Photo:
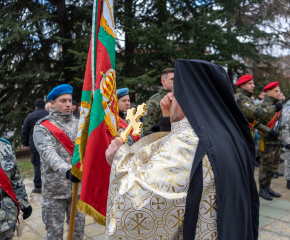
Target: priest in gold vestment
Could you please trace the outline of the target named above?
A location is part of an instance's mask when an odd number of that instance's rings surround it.
[[[130,147],[122,142],[120,138],[114,139],[106,152],[107,163],[112,166],[107,207],[106,238],[112,240],[186,240],[193,239],[197,240],[218,239],[234,240],[257,239],[258,209],[259,205],[256,187],[253,177],[253,157],[252,140],[246,120],[234,100],[232,92],[227,96],[231,105],[226,106],[217,94],[213,100],[216,104],[216,109],[205,109],[200,106],[206,107],[206,103],[200,102],[196,95],[204,90],[212,91],[214,95],[219,92],[218,87],[212,88],[203,82],[221,81],[226,87],[228,81],[222,69],[216,65],[202,61],[177,60],[175,67],[177,71],[174,81],[174,92],[167,95],[168,109],[170,113],[171,133],[157,133],[146,136]],[[219,136],[206,138],[208,130],[215,131],[211,134]],[[196,68],[208,70],[197,74],[192,72]],[[234,122],[235,116],[243,119]],[[194,116],[204,112],[205,116]],[[224,113],[226,117],[220,117],[219,113]],[[215,149],[220,149],[219,153],[215,154]],[[240,131],[242,125],[246,130]],[[251,140],[248,145],[245,140]]]

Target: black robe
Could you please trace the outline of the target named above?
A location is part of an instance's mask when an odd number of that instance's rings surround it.
[[[194,130],[199,137],[199,141],[191,172],[189,189],[186,201],[186,208],[184,220],[184,240],[190,240],[194,239],[196,229],[202,190],[202,159],[206,153],[209,158],[215,177],[217,202],[217,228],[219,240],[253,240],[258,239],[259,213],[259,199],[254,176],[255,145],[250,130],[249,125],[244,115],[235,101],[231,83],[225,70],[220,66],[205,61],[197,60],[176,60],[175,65],[174,88],[174,95]]]

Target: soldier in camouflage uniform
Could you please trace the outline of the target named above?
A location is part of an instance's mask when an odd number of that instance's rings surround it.
[[[286,120],[285,121],[285,128],[282,130],[284,139],[285,149],[285,177],[287,181],[287,188],[290,189],[290,108],[287,109],[287,110],[282,113],[286,115],[284,115]]]
[[[160,92],[151,96],[149,100],[146,103],[146,112],[144,117],[143,118],[143,134],[146,135],[150,132],[151,127],[155,124],[159,122],[159,119],[162,113],[160,106],[160,102],[166,94],[172,91],[173,87],[174,72],[174,68],[167,68],[162,71],[161,78],[161,82],[163,86]]]
[[[282,109],[282,105],[279,103],[266,107],[258,107],[256,106],[251,98],[255,86],[254,84],[252,75],[244,75],[237,81],[236,85],[240,87],[237,90],[237,94],[235,95],[235,99],[237,103],[245,115],[249,123],[252,132],[257,122],[256,120],[260,120],[261,119],[265,116],[269,114],[274,114]],[[259,124],[256,128],[262,132],[268,132],[269,128],[262,124]]]
[[[10,180],[12,186],[20,209],[23,213],[23,219],[27,219],[32,213],[32,209],[29,203],[28,198],[23,181],[22,177],[20,175],[18,166],[16,158],[14,153],[12,147],[8,141],[4,139],[0,139],[0,166]],[[13,199],[9,196],[6,193],[0,186],[0,240],[12,240],[14,235],[15,228],[17,220],[18,209]]]
[[[262,137],[261,141],[264,142],[264,151],[261,152],[261,164],[259,174],[260,191],[259,196],[267,200],[271,200],[275,197],[279,197],[282,195],[275,192],[270,188],[271,182],[273,178],[275,170],[278,168],[280,160],[280,156],[279,152],[281,148],[281,141],[279,137],[279,132],[277,132],[272,129],[274,125],[276,119],[275,117],[275,113],[271,113],[266,117],[262,123],[267,128]],[[278,82],[272,82],[265,86],[263,90],[268,93],[264,96],[264,100],[259,104],[259,107],[264,108],[268,108],[277,104],[280,91],[279,84]]]
[[[127,88],[126,88],[117,89],[118,106],[120,119],[120,129],[122,133],[125,130],[128,125],[128,123],[126,119],[127,113],[131,106],[130,102],[129,89]],[[134,144],[135,142],[135,141],[132,136],[131,137],[129,133],[127,143],[130,146]],[[141,135],[142,138],[143,133],[143,129]],[[122,121],[123,119],[123,123]],[[125,126],[126,124],[126,127]]]
[[[72,162],[72,157],[69,153],[50,131],[40,122],[48,120],[65,132],[65,133],[74,143],[77,137],[78,121],[72,114],[72,86],[65,84],[55,87],[47,96],[51,103],[50,111],[48,116],[38,121],[34,128],[33,139],[36,147],[40,155],[42,183],[42,219],[45,225],[46,231],[46,240],[63,240],[63,227],[66,214],[67,225],[69,224],[72,199],[73,182],[79,182],[79,180],[71,174]],[[74,239],[79,240],[83,239],[85,222],[85,215],[77,210],[76,214],[74,234]]]

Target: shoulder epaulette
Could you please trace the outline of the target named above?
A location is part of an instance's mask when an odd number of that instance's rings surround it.
[[[49,115],[46,116],[38,120],[35,125],[40,125],[42,121],[47,120],[48,120],[49,116]]]
[[[7,140],[3,138],[0,138],[0,140],[10,145],[12,144]]]
[[[153,95],[148,99],[151,100],[155,98],[155,97],[159,95],[159,93],[157,93]]]

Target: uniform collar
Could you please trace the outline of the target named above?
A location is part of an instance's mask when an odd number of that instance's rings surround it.
[[[160,93],[166,93],[166,94],[172,91],[170,90],[166,90],[162,87],[159,92]]]
[[[240,88],[239,89],[238,87],[237,92],[242,93],[249,97],[249,98],[254,94],[244,89]]]
[[[264,98],[265,99],[273,103],[277,103],[279,100],[270,96],[266,94]]]
[[[49,118],[50,118],[57,121],[62,121],[60,122],[65,121],[63,122],[70,121],[72,118],[72,113],[73,115],[72,110],[70,114],[62,112],[57,111],[53,108],[51,107],[49,111]]]

